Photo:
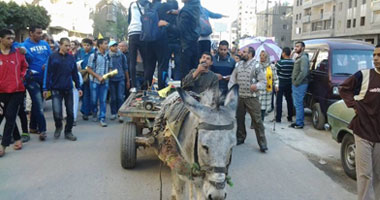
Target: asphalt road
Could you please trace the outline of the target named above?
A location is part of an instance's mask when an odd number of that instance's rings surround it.
[[[48,138],[46,142],[40,142],[36,135],[32,135],[32,140],[26,144],[22,150],[16,152],[9,148],[5,157],[0,158],[0,200],[64,200],[68,199],[81,200],[126,200],[144,200],[159,199],[160,183],[159,179],[160,163],[151,150],[139,150],[137,167],[133,170],[124,170],[120,164],[120,136],[122,125],[117,122],[109,122],[109,127],[101,128],[96,122],[79,120],[78,125],[73,130],[78,139],[75,143],[62,139],[56,140],[52,139],[54,129],[51,109],[47,109],[46,113],[48,124]],[[228,189],[228,199],[237,200],[291,200],[355,200],[355,182],[344,175],[339,158],[339,145],[334,142],[328,132],[322,131],[316,131],[311,128],[306,128],[302,130],[294,130],[287,127],[287,123],[277,124],[275,133],[272,128],[269,117],[265,120],[266,132],[270,150],[264,154],[259,152],[256,140],[252,130],[250,130],[246,143],[234,148],[232,164],[229,171],[235,186]],[[163,199],[169,199],[171,189],[169,169],[164,166],[162,170],[163,184]],[[247,126],[250,121],[247,116]]]

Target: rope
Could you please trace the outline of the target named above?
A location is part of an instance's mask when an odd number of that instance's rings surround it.
[[[159,174],[160,186],[160,200],[162,200],[162,162],[160,162],[160,170]]]

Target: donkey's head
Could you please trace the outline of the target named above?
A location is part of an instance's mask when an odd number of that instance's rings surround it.
[[[198,121],[196,129],[198,130],[195,138],[194,153],[194,161],[199,164],[201,170],[205,170],[206,174],[203,184],[203,191],[205,198],[214,200],[225,199],[227,194],[226,193],[225,187],[227,179],[228,167],[231,161],[232,148],[236,143],[236,112],[238,100],[238,87],[236,84],[229,92],[226,97],[224,105],[220,105],[219,100],[219,96],[211,91],[206,92],[202,97],[201,102],[197,101],[182,90],[178,91],[186,107],[197,117]]]

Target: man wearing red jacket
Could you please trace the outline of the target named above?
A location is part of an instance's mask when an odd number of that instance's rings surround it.
[[[374,69],[361,70],[350,77],[341,85],[339,91],[340,95],[348,107],[354,109],[356,114],[350,123],[349,128],[352,129],[355,136],[355,143],[356,147],[355,154],[358,200],[380,200],[380,111],[380,56],[380,45],[377,45],[374,51],[373,56]]]
[[[15,141],[14,148],[16,150],[20,150],[22,147],[21,137],[18,131],[14,131],[16,124],[16,119],[18,111],[22,102],[23,102],[25,89],[23,82],[24,78],[28,65],[23,54],[20,53],[18,49],[13,48],[12,46],[15,36],[12,30],[6,29],[2,29],[0,32],[0,115],[3,115],[5,117],[6,121],[4,128],[3,136],[2,141],[0,147],[0,158],[5,154],[5,148],[9,146],[11,142],[12,133]]]

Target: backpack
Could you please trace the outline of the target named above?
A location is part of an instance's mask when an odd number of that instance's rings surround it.
[[[204,37],[207,36],[211,35],[212,33],[212,29],[211,25],[209,21],[204,14],[203,15],[201,11],[200,20],[200,35]]]
[[[141,31],[140,40],[142,41],[149,42],[158,40],[162,34],[160,29],[158,26],[159,19],[158,12],[150,7],[150,4],[147,4],[144,8],[144,13],[142,13],[140,6],[138,2],[136,2],[138,8],[141,15],[142,33]]]

